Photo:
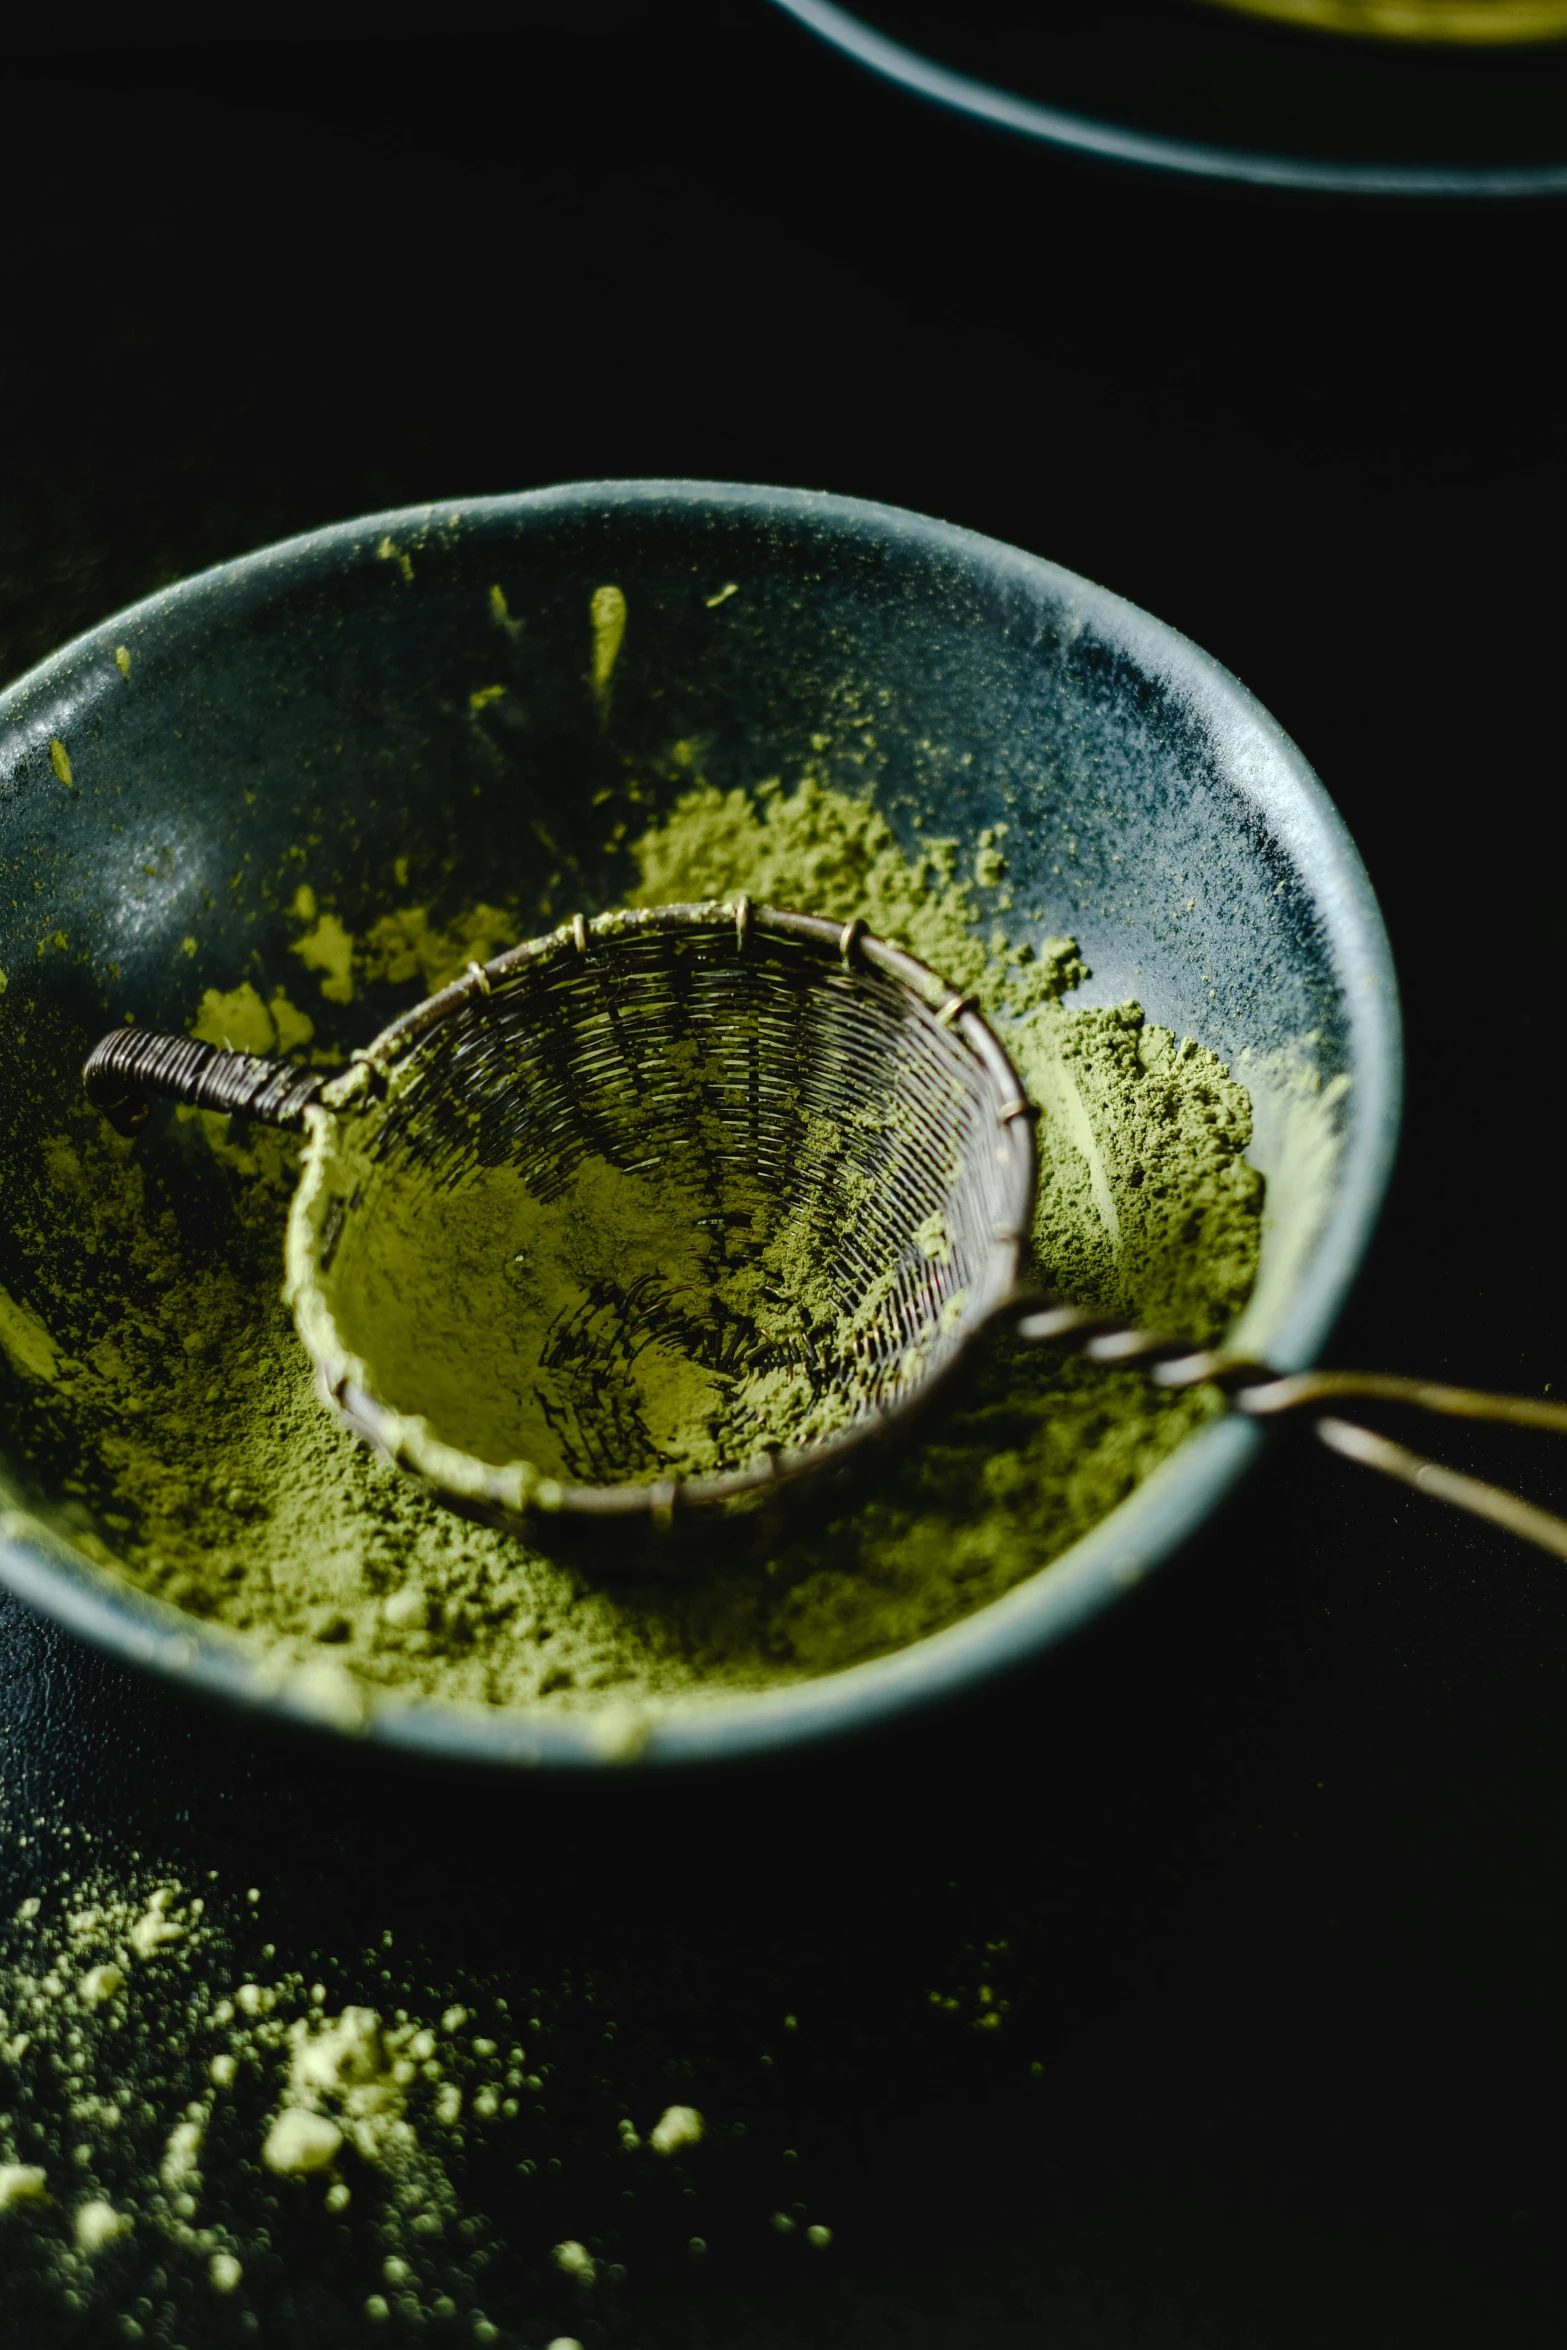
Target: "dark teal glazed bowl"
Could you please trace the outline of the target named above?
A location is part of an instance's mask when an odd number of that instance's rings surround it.
[[[775,0],[777,5],[855,64],[922,100],[1008,135],[1103,164],[1328,199],[1476,203],[1560,199],[1567,189],[1567,50],[1547,31],[1532,43],[1441,45],[1405,39],[1346,39],[1313,27],[1171,0],[1142,0],[1075,10],[1017,7],[1012,0],[972,0],[962,9],[916,0]]]
[[[409,845],[457,891],[518,894],[525,928],[621,898],[632,876],[625,852],[604,850],[601,806],[633,770],[670,775],[673,745],[700,738],[707,778],[724,788],[812,767],[877,801],[897,830],[969,835],[1003,821],[1018,903],[1043,908],[1042,932],[1074,932],[1095,975],[1082,1001],[1141,1000],[1152,1018],[1245,1065],[1269,1202],[1262,1275],[1239,1337],[1286,1368],[1312,1361],[1351,1285],[1382,1201],[1398,1128],[1400,1055],[1396,984],[1375,898],[1348,832],[1301,754],[1237,681],[1180,635],[1100,587],[1008,546],[899,510],[816,493],[700,482],[602,482],[383,514],[320,531],[207,572],[114,617],[0,696],[0,1220],[7,1291],[27,1301],[28,1243],[17,1181],[29,1138],[74,1094],[81,1053],[127,1005],[146,1026],[184,1024],[193,968],[233,969],[236,933],[260,970],[290,976],[283,909],[251,885],[306,836],[334,866],[348,922]],[[1196,1436],[1070,1552],[968,1620],[892,1655],[788,1688],[677,1706],[624,1738],[591,1715],[377,1703],[356,1735],[431,1757],[562,1767],[727,1760],[858,1728],[956,1692],[1057,1641],[1168,1558],[1237,1483],[1263,1439],[1236,1420]],[[0,1573],[24,1599],[105,1648],[217,1697],[330,1729],[338,1718],[307,1685],[278,1684],[240,1647],[95,1564],[114,1531],[85,1525],[67,1450],[34,1440],[35,1373],[17,1348],[0,1349]],[[620,585],[630,613],[609,696],[595,690],[588,604],[603,581]],[[507,723],[476,723],[474,696],[505,665]],[[345,1047],[365,1041],[387,1014],[356,1003],[338,1021]],[[841,714],[875,697],[874,754]]]

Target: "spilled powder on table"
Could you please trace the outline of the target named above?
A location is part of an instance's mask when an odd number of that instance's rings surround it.
[[[330,2262],[334,2297],[396,2340],[462,2312],[466,2339],[516,2348],[547,2307],[591,2330],[602,2295],[627,2277],[594,2222],[646,2199],[657,2250],[660,2211],[688,2230],[698,2193],[686,2164],[714,2125],[692,2104],[648,2101],[646,2056],[632,2058],[629,2107],[614,2060],[616,2022],[590,1986],[428,1980],[428,1964],[399,1959],[391,1932],[309,1953],[303,1968],[263,1941],[262,1896],[202,1871],[198,1887],[131,1862],[95,1862],[90,1831],[66,1839],[88,1850],[42,1872],[0,1928],[0,2318],[95,2319],[129,2341],[207,2338],[222,2303],[246,2339],[292,2323],[293,2261]],[[377,1984],[376,2005],[341,1998],[343,1979]],[[569,2280],[552,2291],[527,2269],[552,2259]],[[549,2248],[563,2206],[584,2234]]]
[[[950,1625],[1012,1587],[1088,1530],[1218,1407],[1210,1396],[1160,1397],[1137,1375],[999,1343],[977,1374],[969,1400],[871,1496],[814,1539],[785,1546],[764,1569],[601,1585],[452,1515],[364,1448],[316,1404],[308,1365],[277,1294],[296,1147],[287,1137],[206,1117],[175,1125],[187,1162],[140,1157],[84,1107],[33,1153],[19,1233],[32,1271],[0,1304],[0,1342],[37,1410],[37,1450],[73,1462],[66,1532],[90,1557],[269,1652],[283,1669],[330,1657],[374,1692],[507,1706],[663,1702],[764,1688],[839,1669]],[[1084,970],[1070,940],[1035,947],[980,933],[976,902],[951,842],[903,850],[875,808],[808,780],[792,793],[692,791],[635,845],[642,904],[736,892],[869,923],[905,944],[997,1015],[1043,1117],[1036,1252],[1043,1285],[1093,1306],[1210,1337],[1244,1305],[1258,1266],[1261,1179],[1241,1157],[1251,1133],[1247,1095],[1210,1051],[1149,1024],[1136,1006],[1075,1010],[1069,999]],[[304,1050],[308,974],[331,1001],[372,976],[435,987],[511,940],[512,918],[486,905],[437,930],[424,909],[393,909],[356,939],[302,887],[294,902],[304,980],[203,998],[193,1025],[268,1021],[279,1049]],[[210,1199],[205,1223],[189,1211],[195,1192]]]

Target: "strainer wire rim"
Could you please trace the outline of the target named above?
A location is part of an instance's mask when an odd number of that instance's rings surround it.
[[[1031,1229],[1038,1177],[1032,1106],[1011,1057],[976,1004],[907,950],[876,935],[858,918],[845,922],[755,902],[744,895],[575,917],[480,964],[395,1019],[351,1057],[349,1084],[387,1083],[400,1059],[463,1007],[527,970],[606,942],[660,932],[728,935],[742,953],[749,935],[797,940],[848,969],[859,960],[897,983],[922,1014],[965,1043],[995,1094],[997,1128],[1009,1130],[1012,1149],[1001,1175],[1006,1217],[992,1228],[983,1289],[965,1308],[943,1357],[896,1401],[807,1446],[770,1452],[743,1468],[698,1477],[608,1485],[574,1484],[538,1475],[529,1463],[492,1464],[443,1442],[421,1417],[382,1404],[357,1375],[364,1368],[343,1343],[315,1276],[316,1250],[309,1226],[320,1186],[319,1143],[348,1100],[327,1098],[305,1112],[311,1143],[289,1218],[287,1295],[322,1395],[360,1433],[400,1467],[416,1472],[452,1502],[523,1525],[531,1516],[670,1522],[677,1511],[709,1511],[811,1477],[902,1424],[948,1381],[969,1344],[1017,1291],[1020,1256]]]

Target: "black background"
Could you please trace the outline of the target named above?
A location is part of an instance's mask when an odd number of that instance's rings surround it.
[[[390,40],[326,19],[313,38],[28,42],[5,59],[0,397],[0,674],[165,581],[280,535],[381,505],[597,475],[684,473],[819,486],[918,507],[1052,556],[1173,621],[1240,675],[1298,740],[1346,815],[1382,899],[1406,998],[1410,1101],[1394,1194],[1334,1352],[1536,1391],[1567,1373],[1559,1221],[1563,909],[1561,210],[1327,206],[1103,172],[964,125],[870,81],[756,0],[447,15],[442,29]],[[721,2090],[726,2050],[790,2005],[813,2025],[787,2119],[838,2231],[831,2263],[774,2274],[761,2229],[698,2285],[666,2277],[614,2340],[1064,2347],[1537,2344],[1562,2338],[1567,1583],[1561,1567],[1325,1459],[1280,1448],[1233,1508],[1134,1604],[998,1693],[864,1746],[737,1778],[601,1787],[387,1784],[190,1714],[0,1602],[1,1843],[52,1803],[128,1842],[268,1876],[280,1942],[394,1915],[479,1966],[519,1932],[537,1961],[606,1969]],[[939,2046],[917,2003],[996,1938],[1014,2008],[1004,2035]],[[1444,1453],[1567,1504],[1550,1440],[1456,1438]],[[268,2338],[305,2341],[281,2303]]]

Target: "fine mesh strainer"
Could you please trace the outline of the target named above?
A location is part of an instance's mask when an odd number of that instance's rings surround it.
[[[636,1571],[687,1564],[697,1545],[635,1542],[635,1528],[764,1532],[791,1498],[828,1498],[907,1435],[912,1415],[936,1396],[977,1334],[1005,1314],[1023,1338],[1077,1346],[1100,1362],[1138,1365],[1167,1388],[1213,1383],[1241,1413],[1267,1419],[1355,1394],[1458,1416],[1567,1430],[1567,1406],[1373,1375],[1316,1370],[1292,1375],[1019,1291],[1038,1175],[1030,1103],[1005,1049],[971,1000],[868,929],[739,899],[576,919],[481,966],[395,1021],[336,1078],[129,1027],[103,1039],[83,1070],[89,1097],[125,1133],[147,1118],[147,1092],[306,1129],[308,1141],[287,1235],[287,1293],[324,1402],[452,1506],[539,1539],[586,1540],[604,1562]],[[1567,1557],[1567,1522],[1333,1415],[1313,1422],[1327,1445]]]
[[[975,1007],[907,953],[848,925],[740,900],[582,918],[468,973],[392,1025],[336,1079],[129,1028],[104,1039],[84,1071],[89,1097],[126,1132],[146,1116],[146,1091],[307,1128],[309,1140],[288,1233],[288,1296],[324,1398],[385,1452],[459,1507],[521,1527],[567,1529],[746,1515],[787,1489],[865,1456],[942,1384],[971,1336],[1014,1295],[1037,1179],[1030,1106],[1007,1054]]]

